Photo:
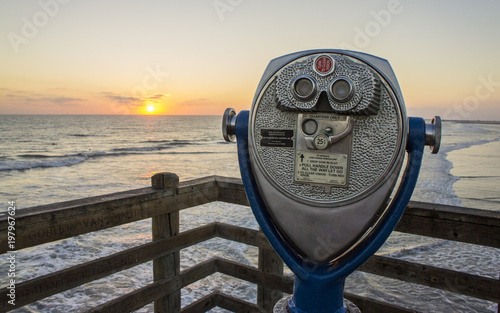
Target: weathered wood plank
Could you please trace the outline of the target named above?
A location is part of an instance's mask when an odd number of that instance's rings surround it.
[[[222,188],[229,188],[227,187],[234,189],[244,190],[244,188],[242,180],[240,177],[232,177],[220,176],[217,175],[213,176],[217,184],[218,185]]]
[[[272,247],[263,233],[259,231],[233,225],[221,223],[217,223],[216,230],[218,237],[229,240],[235,241],[246,244],[254,246],[261,248],[272,249]]]
[[[256,284],[261,284],[273,289],[278,289],[284,292],[291,294],[293,289],[293,277],[282,276],[261,272],[256,268],[225,259],[218,258],[216,261],[218,272],[237,278]]]
[[[153,283],[127,294],[89,310],[88,313],[105,313],[130,312],[138,309],[160,298],[208,276],[215,273],[217,269],[214,258],[196,265],[182,272],[177,276],[168,279],[164,279]]]
[[[388,313],[420,313],[417,311],[398,306],[388,303],[369,298],[356,295],[351,293],[345,292],[344,297],[349,300],[353,303],[360,309],[362,313],[381,313],[379,312]]]
[[[216,306],[216,297],[219,292],[215,291],[211,293],[182,308],[181,312],[184,313],[201,313],[206,312],[210,310]]]
[[[408,207],[395,229],[397,231],[443,239],[500,248],[500,223],[496,224],[500,219],[494,214],[483,216],[484,210],[472,210],[466,214],[452,213],[448,211],[437,211],[436,209],[420,208],[414,208]],[[492,213],[500,213],[500,212],[490,212]],[[463,211],[461,207],[459,211]]]
[[[177,236],[179,232],[179,211],[152,217],[152,238],[153,242],[163,239]],[[168,279],[177,276],[180,272],[180,251],[174,251],[172,253],[153,259],[153,271],[154,281],[158,281],[164,279]],[[176,313],[180,312],[181,306],[181,297],[180,289],[154,301],[154,311],[160,313]],[[171,189],[176,192],[179,185],[179,178],[176,174],[170,173],[157,173],[152,178],[152,187],[156,189]]]
[[[233,312],[244,313],[260,313],[262,312],[257,305],[234,297],[226,294],[218,293],[215,297],[216,306]]]
[[[452,291],[495,302],[499,301],[500,295],[500,281],[493,279],[479,276],[420,264],[381,256],[373,256],[360,269],[360,270],[384,276],[424,285],[440,289]],[[218,236],[230,240],[236,241],[263,248],[270,247],[264,235],[258,231],[230,225],[218,223],[216,228]],[[402,274],[403,270],[408,277]],[[415,273],[420,273],[416,277]],[[457,287],[453,287],[456,283]]]
[[[429,203],[411,201],[396,229],[398,231],[432,237],[500,248],[500,212],[476,209]],[[218,200],[231,203],[247,205],[248,204],[241,181],[237,179],[231,179],[224,177],[215,177],[219,190],[219,195]]]
[[[215,222],[202,227],[184,232],[172,238],[164,239],[149,243],[123,251],[89,262],[85,263],[60,271],[17,284],[16,289],[16,307],[20,307],[52,295],[75,287],[151,260],[164,255],[212,238],[215,236]],[[10,299],[6,296],[6,291],[2,291],[0,295],[4,301],[1,302],[0,313],[13,307],[6,302]]]
[[[221,201],[235,204],[244,205],[248,206],[249,205],[245,191],[241,179],[237,178],[233,178],[216,176],[215,178],[218,188],[219,186],[218,200]]]
[[[217,258],[217,267],[219,272],[228,275],[241,279],[255,283],[260,283],[268,287],[278,289],[286,293],[291,294],[293,291],[293,277],[281,276],[263,273],[252,267],[227,260],[219,258]],[[346,297],[354,303],[361,309],[363,313],[380,312],[397,313],[395,312],[408,313],[416,313],[416,311],[411,310],[401,307],[369,298],[358,296],[348,293],[346,293]],[[221,306],[216,302],[216,306]],[[231,308],[227,307],[225,308],[231,310]],[[234,312],[241,312],[237,310]]]
[[[387,313],[420,313],[417,311],[372,299],[348,293],[344,293],[346,298],[356,304],[363,313],[378,313],[382,312]],[[259,307],[252,303],[218,292],[219,293],[215,293],[216,301],[214,305],[234,312],[262,312]],[[207,312],[205,311],[193,311],[196,312]]]
[[[181,183],[176,196],[169,194],[164,191],[151,188],[145,188],[107,195],[41,206],[19,210],[16,217],[17,235],[17,245],[19,249],[123,224],[166,213],[158,208],[167,206],[182,209],[216,200],[247,205],[247,199],[240,179],[217,177],[203,178]],[[411,202],[397,229],[401,231],[440,238],[467,242],[495,247],[500,247],[500,212],[493,212],[489,211],[416,202]],[[5,216],[0,218],[0,253],[6,253],[6,235],[7,221]]]
[[[500,280],[470,274],[411,262],[392,258],[375,255],[359,268],[360,271],[366,272],[387,277],[449,291],[470,296],[477,298],[495,302],[500,302]]]
[[[160,196],[171,196],[169,195],[159,195],[157,191],[151,188],[144,188],[133,191],[60,203],[18,210],[16,216],[16,248],[21,249],[51,241],[74,236],[78,234],[103,229],[108,225],[112,226],[136,220],[142,219],[141,208],[144,204],[154,201]],[[4,253],[6,248],[6,234],[5,230],[7,226],[6,220],[2,217],[0,221],[0,253]],[[100,212],[106,212],[106,214],[97,214]]]
[[[197,191],[202,191],[206,189],[209,189],[215,186],[216,186],[216,181],[214,176],[206,176],[208,177],[203,177],[190,180],[189,181],[179,182],[178,192],[177,193],[179,194],[196,192]]]
[[[16,215],[17,243],[19,249],[102,229],[146,218],[171,214],[196,205],[219,200],[231,203],[248,205],[244,189],[240,179],[212,176],[179,184],[177,190],[147,188],[19,210]],[[500,248],[500,213],[482,210],[416,202],[411,202],[396,230],[410,233],[483,245]],[[140,247],[145,251],[139,252],[132,249],[26,282],[17,285],[18,300],[33,299],[25,303],[30,303],[46,296],[72,288],[81,284],[138,264],[176,250],[169,245],[153,248],[148,244]],[[438,268],[409,262],[376,256],[367,262],[362,269],[368,272],[468,295],[478,298],[498,302],[500,293],[498,280]],[[223,273],[277,290],[289,290],[293,284],[290,278],[264,273],[254,268],[224,260],[215,260],[216,266]],[[211,238],[216,235],[220,237],[264,248],[270,247],[265,236],[257,231],[230,225],[217,223],[210,226],[209,234],[202,235]],[[6,252],[6,217],[0,217],[0,253]],[[25,297],[19,294],[23,292],[29,296]],[[161,238],[157,243],[165,243]],[[170,241],[174,246],[180,244]]]
[[[500,212],[498,211],[487,210],[472,208],[447,205],[433,203],[414,201],[409,202],[407,209],[412,215],[416,215],[457,221],[485,225],[500,226]]]
[[[199,185],[182,184],[178,191],[183,193],[177,195],[171,189],[161,190],[150,188],[146,188],[99,197],[95,197],[45,206],[19,210],[16,216],[16,249],[21,249],[78,235],[148,218],[159,215],[173,212],[206,203],[216,201],[217,195],[217,188],[213,180],[202,184],[205,189],[199,189]],[[0,222],[0,253],[5,253],[7,249],[7,217],[1,217]]]
[[[259,248],[258,269],[262,272],[276,275],[283,276],[284,268],[284,264],[280,257],[273,249]],[[264,312],[272,313],[275,305],[283,296],[282,290],[270,288],[260,284],[258,284],[257,289],[257,305],[259,309]]]

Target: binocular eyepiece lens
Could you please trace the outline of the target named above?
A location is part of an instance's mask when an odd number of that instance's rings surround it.
[[[293,84],[293,88],[295,96],[299,99],[302,100],[306,100],[310,99],[315,95],[316,89],[316,85],[314,81],[311,77],[306,76],[302,76],[302,77],[297,78]]]
[[[330,89],[331,94],[334,99],[339,102],[345,102],[351,99],[352,96],[354,92],[352,91],[354,90],[353,86],[348,80],[344,78],[340,78],[333,82]]]

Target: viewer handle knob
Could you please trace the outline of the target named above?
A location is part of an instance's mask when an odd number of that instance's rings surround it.
[[[432,119],[431,123],[426,123],[425,126],[425,145],[431,146],[430,147],[432,155],[433,154],[437,154],[439,150],[441,141],[442,127],[442,122],[440,116],[436,116]]]
[[[222,123],[222,130],[223,136],[226,142],[231,142],[235,140],[236,116],[236,111],[232,108],[227,108],[224,113]]]

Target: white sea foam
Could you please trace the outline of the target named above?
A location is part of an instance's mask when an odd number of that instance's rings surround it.
[[[0,171],[21,170],[26,170],[38,168],[62,167],[75,165],[83,162],[88,159],[88,156],[82,156],[66,157],[59,158],[59,157],[54,158],[47,160],[48,159],[38,160],[16,160],[0,161]]]

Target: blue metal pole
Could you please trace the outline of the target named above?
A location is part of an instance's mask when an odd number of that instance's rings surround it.
[[[302,279],[298,276],[296,276],[294,282],[294,290],[293,297],[289,300],[288,305],[289,311],[295,313],[308,313],[312,312],[319,313],[343,313],[347,311],[344,305],[343,290],[344,288],[345,278],[337,281],[332,281],[325,279]]]

